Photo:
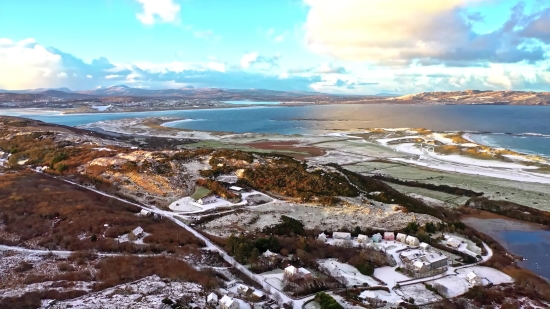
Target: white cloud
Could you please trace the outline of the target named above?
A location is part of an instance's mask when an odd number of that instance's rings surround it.
[[[61,56],[51,52],[41,45],[39,45],[32,39],[26,39],[17,42],[3,37],[0,41],[0,66],[2,73],[0,73],[0,86],[3,88],[12,89],[35,88],[44,88],[49,87],[56,82],[46,77],[55,74],[61,73]]]
[[[88,74],[87,76],[86,74],[86,78],[91,79],[93,78],[93,76]]]
[[[173,0],[137,0],[143,7],[143,11],[135,15],[143,24],[150,25],[154,24],[157,22],[163,22],[167,23],[176,22],[178,18],[178,14],[180,10],[180,5],[176,4]]]
[[[61,72],[57,74],[57,77],[60,78],[67,78],[67,74],[65,72]]]
[[[250,67],[250,65],[258,59],[258,52],[252,52],[244,55],[243,56],[241,59],[240,63],[242,68],[246,68],[245,69]]]
[[[526,47],[521,44],[525,41],[515,28],[521,27],[523,12],[516,8],[506,25],[494,32],[483,34],[474,33],[472,23],[465,16],[467,7],[473,3],[492,0],[425,0],[421,1],[401,0],[305,0],[309,10],[305,26],[307,44],[312,51],[345,60],[378,62],[388,65],[408,65],[415,59],[421,59],[424,65],[431,65],[443,62],[453,65],[461,65],[479,62],[515,63],[523,60],[536,61],[544,59],[544,52],[537,46]]]
[[[226,72],[226,68],[225,64],[220,62],[215,61],[211,61],[207,63],[206,66],[208,69],[220,72]]]
[[[113,74],[105,76],[105,79],[117,79],[122,77],[121,75]]]

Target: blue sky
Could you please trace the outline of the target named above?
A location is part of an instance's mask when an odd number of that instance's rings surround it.
[[[23,89],[47,87],[68,87],[76,91],[119,84],[153,89],[186,87],[259,88],[282,90],[299,90],[354,94],[373,94],[382,92],[405,93],[440,90],[485,89],[548,90],[550,85],[548,54],[550,50],[550,10],[548,1],[486,0],[245,0],[111,0],[79,1],[57,0],[0,1],[0,89]]]

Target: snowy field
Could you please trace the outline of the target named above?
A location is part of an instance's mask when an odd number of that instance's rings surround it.
[[[411,297],[415,299],[415,305],[423,305],[442,300],[442,297],[431,291],[427,289],[423,282],[417,284],[409,285],[400,287],[400,290],[403,294],[404,299],[411,298]]]
[[[169,206],[170,209],[175,212],[186,213],[197,213],[215,209],[222,207],[244,206],[248,204],[247,198],[257,199],[257,196],[261,196],[264,200],[269,201],[273,201],[272,198],[260,192],[252,190],[251,192],[247,192],[242,194],[242,201],[235,204],[221,198],[216,198],[215,202],[203,205],[197,203],[190,197],[184,197],[171,203]]]
[[[461,295],[465,293],[469,290],[471,286],[466,280],[464,275],[460,276],[450,276],[432,281],[428,282],[431,284],[443,295],[450,298],[455,297]]]
[[[487,279],[490,282],[496,285],[501,284],[514,282],[512,278],[506,274],[496,269],[488,267],[482,266],[474,266],[472,267],[462,268],[457,270],[457,273],[460,274],[465,275],[472,271],[473,271],[483,279]],[[484,284],[487,284],[486,280],[484,280]]]
[[[42,308],[63,309],[67,308],[80,309],[113,309],[124,308],[143,309],[158,308],[164,298],[169,298],[173,300],[186,296],[191,298],[196,305],[201,308],[206,308],[205,297],[200,295],[204,293],[204,289],[198,284],[186,282],[166,282],[159,277],[155,275],[130,283],[116,286],[97,293],[89,294],[75,299],[57,302],[52,306]]]
[[[354,267],[348,264],[341,263],[334,259],[328,259],[326,260],[319,260],[318,263],[329,271],[331,276],[336,277],[343,276],[346,280],[348,287],[357,286],[361,286],[366,283],[370,287],[382,285],[377,281],[371,277],[362,274]]]

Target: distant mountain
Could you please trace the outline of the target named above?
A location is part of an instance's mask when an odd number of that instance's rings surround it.
[[[39,88],[35,89],[17,90],[6,90],[0,89],[0,93],[7,93],[26,94],[36,94],[51,90],[55,91],[59,91],[68,93],[72,93],[72,92],[69,88],[63,87],[61,88]]]
[[[397,97],[401,96],[399,94],[389,93],[383,93],[385,92],[381,93],[375,94],[375,96],[382,97]]]
[[[465,91],[443,92],[426,92],[415,94],[411,94],[394,98],[392,100],[433,102],[444,103],[467,104],[523,105],[550,105],[550,92],[538,92],[516,91],[492,91],[470,90]]]

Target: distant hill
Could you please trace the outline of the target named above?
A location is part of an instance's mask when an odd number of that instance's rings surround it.
[[[408,101],[437,102],[442,103],[469,104],[480,104],[523,105],[550,105],[550,92],[537,92],[515,91],[492,91],[470,90],[465,91],[443,92],[426,92],[406,95],[394,98],[391,100]]]

